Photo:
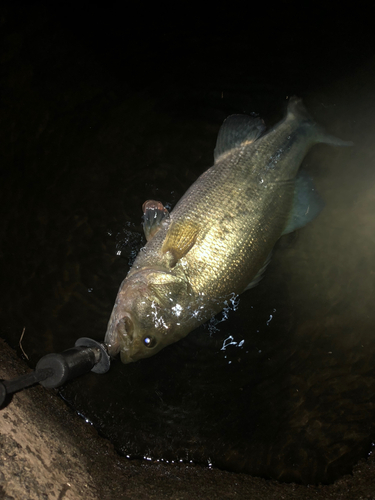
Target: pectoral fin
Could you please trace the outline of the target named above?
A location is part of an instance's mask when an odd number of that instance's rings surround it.
[[[283,235],[288,234],[304,226],[314,219],[321,211],[324,207],[324,203],[323,201],[317,192],[312,180],[305,172],[301,171],[298,175],[296,179],[294,191],[293,206],[286,226],[283,232]]]
[[[142,205],[143,213],[143,227],[145,236],[147,241],[148,241],[157,233],[161,226],[162,221],[169,215],[168,211],[161,202],[153,200],[148,200]]]
[[[188,220],[183,221],[177,221],[172,223],[168,231],[162,247],[162,253],[170,252],[173,257],[171,267],[174,267],[175,264],[191,250],[195,243],[200,229],[198,225]]]

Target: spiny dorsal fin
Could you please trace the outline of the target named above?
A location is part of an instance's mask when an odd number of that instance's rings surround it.
[[[148,200],[142,205],[143,215],[143,227],[145,236],[147,241],[148,241],[157,233],[161,226],[162,221],[169,215],[168,211],[161,202],[153,200]]]
[[[162,253],[170,252],[173,257],[173,261],[170,267],[174,267],[178,260],[185,256],[194,245],[195,243],[200,229],[198,225],[188,220],[183,221],[177,221],[173,222],[168,230],[167,234],[162,247]]]
[[[228,152],[232,149],[240,146],[244,144],[249,144],[257,140],[264,131],[265,127],[263,120],[258,117],[251,117],[247,115],[242,115],[236,114],[228,117],[224,122],[219,131],[214,152],[214,156],[215,162],[224,154]]]

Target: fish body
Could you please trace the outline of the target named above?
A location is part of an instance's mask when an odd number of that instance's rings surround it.
[[[259,281],[273,247],[280,236],[303,226],[320,212],[322,204],[309,177],[298,173],[301,162],[311,146],[319,142],[341,145],[349,144],[326,134],[313,121],[298,98],[290,98],[286,117],[265,134],[263,120],[243,115],[232,115],[225,120],[219,132],[214,157],[214,165],[201,175],[180,200],[170,215],[160,202],[148,201],[144,204],[144,228],[148,244],[141,250],[119,290],[109,323],[105,339],[110,355],[120,353],[122,362],[126,363],[154,355],[164,347],[179,340],[224,308],[230,298],[253,286]]]

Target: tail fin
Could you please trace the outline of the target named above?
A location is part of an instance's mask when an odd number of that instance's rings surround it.
[[[354,143],[351,141],[345,141],[326,133],[323,128],[317,125],[303,104],[302,99],[295,96],[292,96],[289,100],[287,111],[287,118],[296,118],[302,121],[308,122],[315,127],[317,134],[316,138],[316,142],[339,146],[353,146]]]
[[[337,146],[342,146],[347,147],[352,146],[355,144],[351,141],[345,141],[336,137],[326,133],[323,129],[319,129],[320,134],[319,135],[318,142],[324,143]]]
[[[289,100],[287,108],[287,117],[299,118],[301,120],[310,122],[315,123],[313,119],[303,104],[302,99],[295,96],[292,96]]]

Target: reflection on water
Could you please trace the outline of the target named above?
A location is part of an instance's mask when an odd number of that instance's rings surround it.
[[[375,374],[374,313],[375,275],[373,271],[375,212],[375,178],[371,140],[373,136],[372,101],[355,99],[348,89],[352,83],[310,96],[306,106],[332,134],[356,142],[350,151],[319,145],[304,161],[327,205],[321,215],[305,229],[280,239],[261,284],[232,301],[223,313],[154,357],[125,366],[118,361],[105,376],[90,374],[65,386],[60,393],[73,407],[113,442],[125,456],[170,461],[191,461],[287,481],[328,482],[351,470],[356,461],[370,452],[374,435]],[[85,55],[78,54],[61,89],[58,80],[46,96],[43,79],[34,81],[22,59],[17,69],[25,78],[26,90],[10,86],[5,97],[14,107],[4,115],[0,130],[5,140],[6,181],[0,186],[4,210],[0,221],[5,275],[1,283],[1,333],[15,348],[24,327],[23,347],[33,366],[42,355],[71,347],[79,336],[102,340],[117,291],[144,239],[141,228],[141,204],[147,199],[158,199],[173,206],[200,173],[211,164],[217,130],[227,113],[265,110],[266,118],[274,122],[283,115],[284,92],[269,86],[263,94],[255,81],[256,94],[231,86],[231,92],[170,89],[159,88],[155,93],[128,93],[113,85],[110,93]],[[76,90],[77,73],[83,65],[88,71],[81,89]],[[57,71],[51,61],[50,72]]]

